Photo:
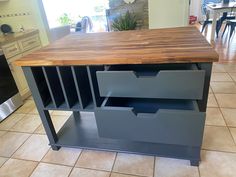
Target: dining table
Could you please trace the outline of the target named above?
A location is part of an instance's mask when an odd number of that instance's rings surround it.
[[[236,2],[232,2],[228,3],[217,3],[207,4],[207,6],[206,6],[208,11],[212,14],[213,14],[212,28],[211,31],[211,39],[210,37],[211,42],[214,42],[215,37],[215,33],[216,29],[217,19],[219,18],[220,14],[224,13],[225,12],[236,12]]]

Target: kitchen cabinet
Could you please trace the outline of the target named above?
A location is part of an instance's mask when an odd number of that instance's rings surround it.
[[[190,160],[191,165],[199,166],[201,148],[204,130],[212,64],[218,61],[218,55],[212,47],[195,27],[183,27],[177,28],[118,32],[90,34],[72,34],[46,47],[40,51],[16,61],[15,65],[22,66],[51,146],[53,150],[57,150],[61,147],[81,148],[118,151],[184,159]],[[73,111],[73,113],[58,132],[55,131],[49,112],[50,110]],[[94,116],[83,116],[80,111],[94,112]]]
[[[18,88],[21,96],[24,99],[28,97],[31,94],[26,80],[23,72],[22,68],[17,66],[13,64],[13,62],[20,58],[29,54],[41,48],[42,47],[38,31],[37,30],[32,32],[28,33],[27,32],[22,34],[22,36],[17,34],[14,36],[8,36],[9,40],[6,39],[6,41],[10,41],[4,43],[1,48],[3,49],[4,54],[6,57],[10,68]]]
[[[19,67],[13,64],[13,62],[22,57],[22,55],[19,55],[15,56],[8,60],[8,63],[11,71],[15,80],[20,93],[23,98],[24,98],[28,97],[30,93],[29,90],[27,82],[24,76],[23,70]]]

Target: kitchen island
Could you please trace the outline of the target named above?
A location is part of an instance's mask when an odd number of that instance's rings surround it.
[[[17,66],[22,66],[52,148],[57,151],[60,147],[69,147],[95,149],[126,152],[160,156],[186,159],[190,160],[191,165],[198,165],[200,160],[200,153],[205,122],[206,111],[212,63],[218,61],[218,55],[196,28],[192,27],[118,32],[86,34],[72,34],[46,47],[15,62]],[[71,116],[57,134],[55,130],[49,112],[51,110],[74,111]],[[81,111],[95,112],[95,116],[85,117],[79,115]]]

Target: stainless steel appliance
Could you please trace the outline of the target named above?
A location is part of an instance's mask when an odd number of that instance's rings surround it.
[[[6,59],[1,49],[0,50],[0,121],[1,121],[7,117],[18,108],[23,104],[22,100],[15,82],[8,64]]]

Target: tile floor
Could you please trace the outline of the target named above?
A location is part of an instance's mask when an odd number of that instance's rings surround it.
[[[236,177],[236,65],[218,64],[214,64],[208,105],[206,123],[201,156],[202,160],[199,167],[194,167],[190,166],[189,161],[149,156],[120,153],[101,151],[95,151],[80,149],[61,148],[58,152],[52,150],[48,145],[48,141],[44,130],[40,120],[32,98],[28,99],[23,106],[7,119],[0,124],[0,177],[73,177]],[[60,112],[52,111],[51,116],[57,132],[67,119],[71,112]],[[84,113],[83,116],[90,116],[93,114]]]

